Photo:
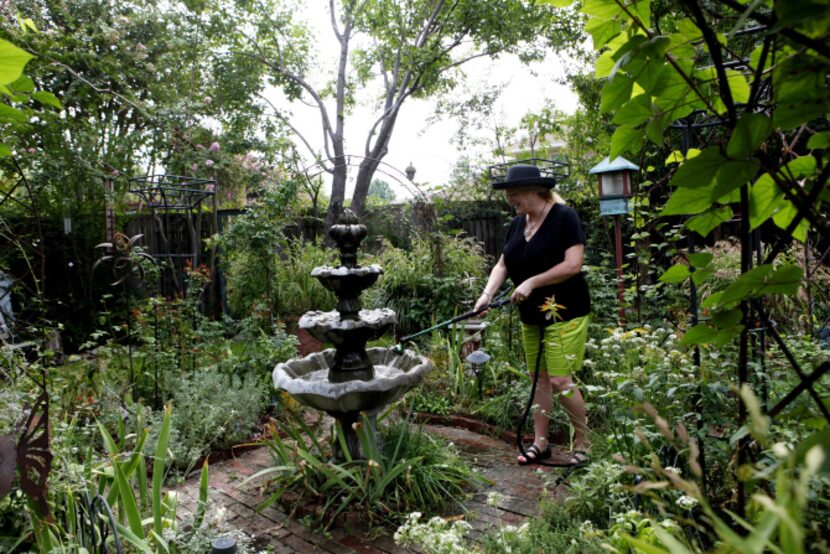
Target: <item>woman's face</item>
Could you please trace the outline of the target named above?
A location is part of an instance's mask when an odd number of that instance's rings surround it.
[[[538,195],[539,187],[516,187],[518,188],[507,189],[505,192],[506,199],[509,205],[513,206],[516,210],[518,215],[525,215],[537,211],[539,205],[544,203],[544,200]]]

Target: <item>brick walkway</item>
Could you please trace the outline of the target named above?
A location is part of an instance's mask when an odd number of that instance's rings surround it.
[[[379,534],[376,530],[368,536],[360,531],[349,532],[343,529],[331,529],[327,534],[311,530],[288,517],[277,504],[258,513],[256,509],[266,498],[254,482],[240,488],[240,483],[253,474],[272,465],[272,460],[266,448],[259,448],[244,453],[232,459],[210,465],[209,497],[212,505],[225,506],[229,525],[242,530],[254,537],[257,548],[271,547],[276,553],[372,554],[418,552],[418,549],[405,549],[396,545],[392,539],[393,529]],[[515,464],[515,449],[502,441],[462,429],[425,424],[424,428],[428,433],[440,435],[454,443],[493,485],[478,489],[464,505],[466,511],[463,515],[473,528],[467,537],[475,540],[492,527],[507,524],[517,525],[535,514],[541,495],[558,496],[561,490],[543,492],[544,480],[539,468],[521,467]],[[198,474],[184,483],[179,490],[180,506],[178,514],[190,517],[198,496]],[[498,492],[498,506],[489,506],[486,501],[491,491]]]

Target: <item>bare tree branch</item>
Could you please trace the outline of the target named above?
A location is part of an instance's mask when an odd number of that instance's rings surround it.
[[[309,151],[312,156],[316,156],[317,152],[313,148],[305,137],[290,121],[286,116],[281,113],[279,109],[275,106],[273,102],[261,93],[257,92],[257,96],[266,102],[273,110],[273,115],[285,124],[303,143]]]

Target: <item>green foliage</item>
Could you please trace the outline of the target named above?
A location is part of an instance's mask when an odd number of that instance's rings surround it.
[[[811,23],[783,14],[804,13],[812,3],[777,3],[769,13],[758,3],[749,5],[724,3],[710,10],[692,2],[652,11],[652,2],[635,2],[629,9],[602,2],[587,2],[582,7],[599,56],[596,67],[598,76],[607,80],[602,92],[601,110],[612,115],[619,126],[611,140],[611,157],[626,153],[651,155],[672,141],[670,125],[687,116],[718,123],[721,129],[709,135],[708,143],[672,160],[681,162],[668,181],[674,190],[661,215],[694,215],[684,226],[705,236],[732,217],[741,201],[741,188],[748,193],[749,203],[742,210],[754,229],[769,221],[802,242],[809,228],[826,229],[827,172],[820,169],[828,161],[820,131],[825,128],[830,89],[814,77],[829,65],[827,47],[814,41],[816,28],[826,28],[830,15],[827,9],[817,10]],[[795,268],[779,268],[774,274],[760,268],[724,292],[723,302],[712,300],[724,309],[767,292],[792,293],[801,277]],[[723,344],[738,335],[734,318],[721,312],[721,321],[702,325],[689,333],[689,342]],[[765,24],[778,21],[763,37],[741,33],[753,18]],[[726,56],[750,60],[744,71],[726,65]],[[682,270],[674,270],[665,280],[682,280]],[[770,109],[761,113],[760,104]]]
[[[175,433],[176,439],[171,445],[174,463],[179,467],[190,467],[202,456],[250,440],[264,412],[268,398],[265,390],[257,376],[243,378],[225,373],[215,368],[208,367],[200,371],[183,375],[172,384],[172,397],[177,409],[173,416],[171,433]],[[259,369],[267,373],[268,366]]]
[[[255,480],[270,475],[273,493],[265,505],[293,496],[295,506],[319,503],[316,519],[328,527],[340,513],[355,512],[370,522],[397,522],[407,511],[418,510],[433,513],[462,498],[467,487],[481,480],[446,443],[412,427],[407,420],[388,425],[376,431],[372,422],[364,415],[363,420],[354,425],[366,459],[354,460],[348,455],[345,462],[336,464],[329,460],[328,444],[321,440],[319,431],[307,426],[298,415],[280,425],[281,433],[268,442],[276,465],[250,477]],[[330,440],[344,442],[342,434],[336,428]],[[378,438],[383,446],[378,448]]]
[[[532,554],[539,552],[551,552],[573,554],[596,554],[607,551],[598,536],[594,533],[589,525],[573,517],[562,503],[546,500],[540,503],[538,515],[518,528],[509,525],[488,531],[481,539],[484,553],[499,554],[505,552]]]
[[[282,318],[298,317],[310,310],[327,310],[334,309],[336,301],[334,295],[329,291],[315,278],[310,275],[315,267],[339,265],[336,250],[319,243],[314,245],[297,239],[287,243],[274,273],[273,284],[275,295],[275,313]]]
[[[376,260],[384,270],[384,274],[377,284],[366,293],[366,304],[390,308],[396,312],[401,334],[409,334],[467,311],[465,304],[475,298],[484,275],[486,260],[482,254],[481,247],[475,240],[459,236],[436,235],[414,239],[410,250],[405,251],[386,244]]]
[[[374,198],[383,203],[389,203],[394,201],[396,196],[389,183],[381,179],[373,179],[369,187],[367,195],[368,198]]]

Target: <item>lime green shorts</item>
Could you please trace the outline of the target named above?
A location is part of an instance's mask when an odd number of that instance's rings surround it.
[[[551,376],[567,376],[571,375],[581,368],[584,356],[588,327],[590,316],[586,315],[566,321],[553,324],[544,328],[544,352],[540,365],[540,371],[545,372]],[[535,369],[540,339],[540,326],[522,323],[522,338],[528,367],[531,372]]]

